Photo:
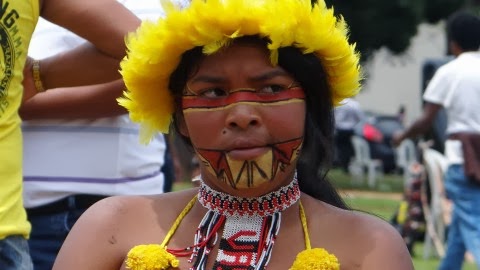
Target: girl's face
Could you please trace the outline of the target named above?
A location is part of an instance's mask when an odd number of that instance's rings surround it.
[[[251,196],[261,195],[286,184],[292,179],[303,140],[305,115],[304,91],[291,75],[279,66],[273,67],[269,59],[269,51],[259,44],[247,43],[235,43],[227,48],[205,58],[200,62],[197,72],[188,79],[182,100],[183,118],[179,126],[182,134],[189,137],[201,162],[202,179],[211,187],[234,195]]]

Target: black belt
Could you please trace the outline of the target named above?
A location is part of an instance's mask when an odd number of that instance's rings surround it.
[[[106,196],[94,195],[85,195],[72,195],[57,201],[42,206],[31,208],[26,209],[28,216],[35,216],[52,214],[78,209],[87,209],[95,203],[107,197]]]

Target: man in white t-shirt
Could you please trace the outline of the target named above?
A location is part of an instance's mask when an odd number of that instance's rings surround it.
[[[448,120],[446,133],[450,137],[445,143],[445,154],[449,164],[445,177],[445,187],[448,198],[452,200],[454,205],[451,223],[449,227],[446,254],[440,266],[439,270],[456,269],[461,269],[465,252],[469,251],[473,254],[478,267],[480,268],[480,220],[480,184],[465,175],[462,143],[453,136],[459,133],[480,134],[480,51],[480,17],[464,12],[457,12],[450,17],[447,24],[447,33],[450,51],[456,58],[438,69],[428,86],[423,97],[426,103],[421,117],[417,120],[405,131],[394,136],[393,143],[398,146],[403,139],[424,133],[431,125],[436,115],[442,107],[446,110]]]
[[[141,144],[139,138],[139,126],[131,122],[125,110],[117,104],[116,98],[123,94],[118,87],[115,92],[107,92],[109,82],[104,82],[105,87],[102,94],[109,96],[108,102],[101,102],[96,98],[98,87],[80,91],[76,89],[52,89],[35,96],[21,108],[20,113],[25,121],[22,127],[24,136],[24,204],[33,229],[28,241],[35,270],[48,270],[52,269],[55,258],[66,236],[78,218],[88,207],[107,196],[120,195],[137,195],[162,193],[164,188],[164,175],[161,171],[166,149],[164,137],[161,133],[147,145]],[[43,20],[39,22],[33,36],[29,50],[29,54],[36,58],[44,58],[80,45],[84,43],[83,39],[64,29]],[[163,14],[159,0],[118,0],[142,19],[150,19],[154,20]]]
[[[350,161],[354,154],[354,150],[351,139],[354,134],[354,129],[357,124],[364,120],[365,116],[363,111],[360,106],[359,102],[352,98],[348,98],[344,100],[340,106],[335,107],[334,111],[335,127],[335,160],[342,169],[346,172],[348,172],[348,168]]]

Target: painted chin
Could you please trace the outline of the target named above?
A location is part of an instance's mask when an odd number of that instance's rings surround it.
[[[263,155],[268,151],[271,149],[267,147],[255,147],[253,148],[238,149],[234,149],[232,150],[227,152],[227,156],[231,159],[236,160],[253,160]]]
[[[248,190],[257,189],[262,187],[266,185],[266,184],[271,185],[271,181],[267,181],[267,180],[263,178],[258,178],[260,179],[255,179],[254,183],[249,185],[246,181],[239,181],[236,186],[235,189],[240,190]]]

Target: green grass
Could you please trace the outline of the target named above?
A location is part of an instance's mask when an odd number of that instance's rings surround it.
[[[390,192],[398,192],[402,193],[404,188],[403,185],[403,176],[395,174],[384,174],[381,179],[377,179],[376,185],[374,188],[370,188],[367,184],[366,174],[363,179],[355,180],[348,174],[340,170],[334,169],[328,173],[328,178],[333,185],[338,189],[352,189],[364,191]]]
[[[173,184],[173,191],[178,191],[194,187],[190,181],[178,181]]]
[[[356,197],[354,198],[345,198],[346,201],[352,208],[364,211],[375,215],[380,217],[389,222],[393,215],[400,201],[395,199],[381,198]],[[416,270],[433,270],[437,269],[440,263],[440,259],[433,256],[427,259],[423,259],[423,242],[417,242],[414,247],[414,255],[412,259],[414,266]],[[475,265],[470,263],[465,263],[462,269],[465,270],[473,270],[477,269]]]
[[[388,199],[378,199],[380,198],[375,199],[364,197],[359,197],[355,198],[345,198],[345,200],[350,207],[373,214],[385,220],[389,221],[399,204],[399,201]]]
[[[389,174],[383,175],[382,179],[377,180],[377,185],[373,188],[368,187],[365,178],[363,181],[357,182],[353,181],[349,175],[339,170],[332,170],[328,176],[333,185],[339,189],[363,191],[371,191],[378,195],[386,194],[392,192],[397,193],[403,193],[403,177],[400,175]],[[360,193],[353,197],[345,197],[345,200],[352,208],[364,211],[378,216],[389,222],[396,210],[400,202],[400,199],[392,199],[387,196],[367,196],[371,193],[362,193],[368,195],[363,195]],[[414,247],[413,263],[416,270],[436,270],[440,263],[440,259],[434,256],[427,259],[423,259],[423,242],[417,242]],[[470,263],[465,263],[462,270],[473,270],[477,269],[475,265]]]
[[[383,218],[387,221],[389,221],[397,207],[400,201],[391,199],[381,198],[355,197],[357,198],[346,198],[346,200],[349,204],[349,205],[355,209],[359,209],[376,215]],[[440,263],[439,259],[432,256],[431,258],[427,259],[423,259],[423,243],[417,242],[414,247],[414,252],[415,256],[412,258],[414,266],[416,270],[433,270],[437,269]],[[473,270],[477,269],[475,265],[470,263],[465,263],[462,269],[465,270]]]

